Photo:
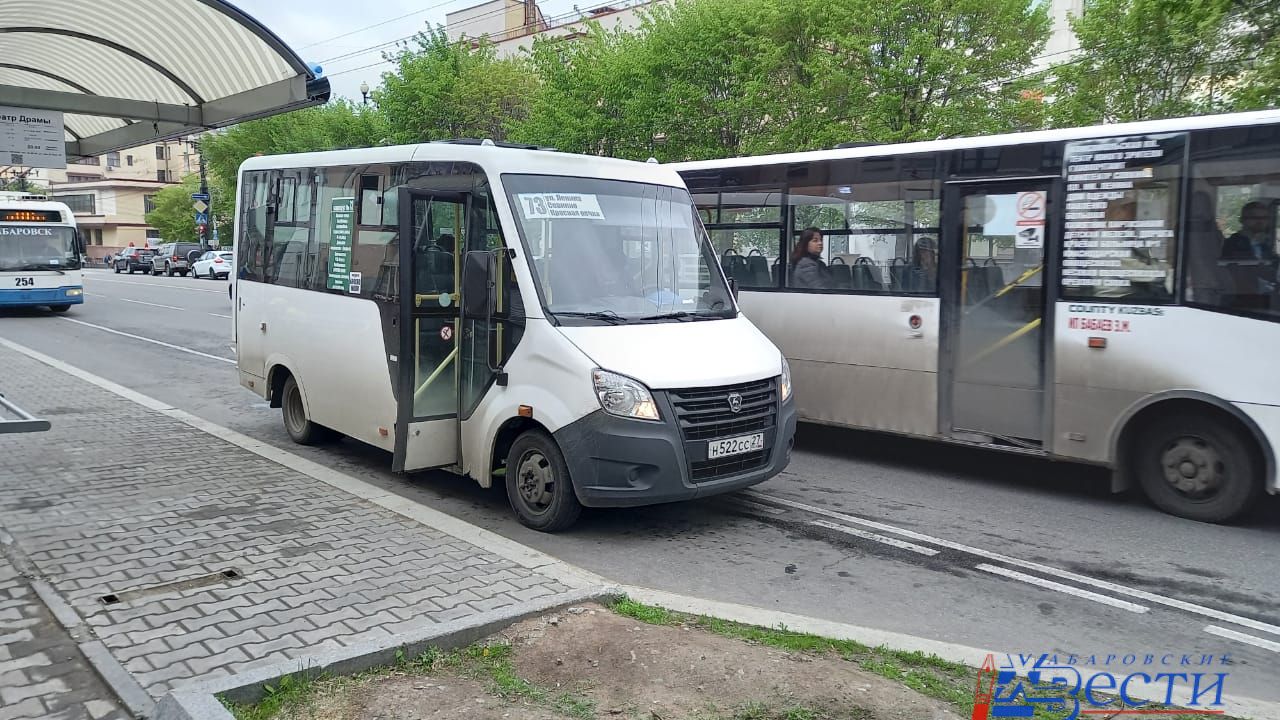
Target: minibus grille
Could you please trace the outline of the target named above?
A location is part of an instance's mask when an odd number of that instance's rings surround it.
[[[778,409],[776,379],[769,379],[721,387],[678,390],[669,393],[682,438],[687,443],[726,438],[769,430],[776,426]],[[690,479],[695,483],[739,474],[766,466],[769,458],[769,447],[762,451],[727,457],[690,462]],[[730,396],[736,392],[741,398],[739,412],[733,412],[730,406]]]

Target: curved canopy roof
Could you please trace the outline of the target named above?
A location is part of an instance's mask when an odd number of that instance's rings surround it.
[[[327,79],[319,78],[275,34],[226,1],[214,0],[5,0],[0,5],[0,105],[63,111],[68,156],[90,156],[326,102],[330,93]]]

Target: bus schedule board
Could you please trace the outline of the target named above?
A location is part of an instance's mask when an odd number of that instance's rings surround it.
[[[22,167],[62,169],[66,167],[66,159],[63,117],[62,112],[46,110],[36,110],[6,106],[0,106],[0,165],[9,165]]]
[[[1178,215],[1179,191],[1186,139],[1184,134],[1128,136],[1066,143],[1063,168],[1066,188],[1062,284],[1066,297],[1154,297],[1168,292]]]

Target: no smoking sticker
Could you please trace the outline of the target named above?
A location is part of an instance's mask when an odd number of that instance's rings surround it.
[[[452,340],[453,334],[453,327],[450,325],[444,325],[440,330],[439,334],[442,341],[448,342]]]

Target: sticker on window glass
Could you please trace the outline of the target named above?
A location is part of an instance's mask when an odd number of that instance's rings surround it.
[[[595,194],[547,193],[525,193],[516,195],[523,215],[527,219],[583,219],[604,220],[605,218]]]
[[[348,292],[351,294],[359,294],[361,291],[362,272],[350,272],[348,279]]]

